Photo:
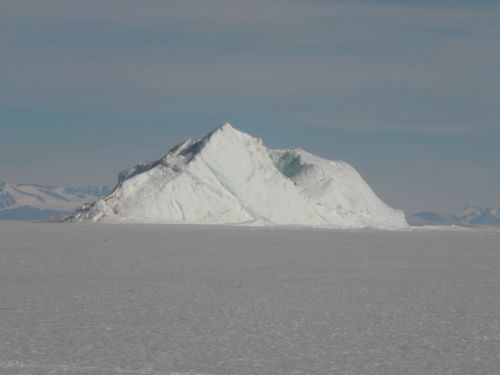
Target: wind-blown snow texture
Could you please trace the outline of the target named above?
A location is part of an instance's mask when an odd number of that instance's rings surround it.
[[[5,375],[255,375],[418,375],[451,374],[457,375],[500,374],[500,233],[473,230],[347,231],[307,229],[172,225],[82,225],[14,223],[0,223],[0,374]]]
[[[198,141],[188,140],[176,146],[161,160],[139,165],[120,174],[118,186],[110,195],[79,211],[74,218],[78,220],[109,220],[185,223],[214,223],[266,225],[298,225],[349,228],[371,227],[396,229],[407,226],[403,212],[392,209],[380,200],[356,171],[347,163],[327,160],[301,150],[274,150],[266,148],[261,141],[235,129],[226,123]]]

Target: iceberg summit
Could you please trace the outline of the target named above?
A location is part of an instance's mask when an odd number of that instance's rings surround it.
[[[408,226],[403,212],[390,207],[380,200],[354,168],[345,162],[328,160],[299,149],[285,150],[265,148],[262,141],[236,129],[226,122],[199,140],[187,140],[175,146],[160,160],[141,164],[120,173],[117,186],[109,195],[81,208],[70,219],[79,221],[173,223],[214,224],[234,224],[268,226],[279,225],[293,225],[338,228],[365,228],[400,229]]]

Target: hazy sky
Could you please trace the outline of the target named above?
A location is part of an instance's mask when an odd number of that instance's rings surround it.
[[[443,211],[460,209],[466,203],[500,208],[500,5],[498,1],[419,1],[209,0],[150,1],[128,0],[43,0],[0,0],[0,180],[62,185],[113,184],[119,171],[138,162],[160,158],[170,147],[184,138],[201,136],[224,121],[261,138],[271,147],[300,147],[323,156],[351,162],[385,202],[411,212],[430,209]]]

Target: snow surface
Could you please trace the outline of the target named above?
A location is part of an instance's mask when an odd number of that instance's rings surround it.
[[[366,227],[398,229],[407,227],[403,212],[392,209],[380,200],[356,171],[347,163],[327,160],[301,150],[272,150],[265,147],[261,140],[235,129],[229,124],[224,124],[203,138],[196,141],[188,140],[176,146],[163,158],[158,161],[142,164],[120,173],[118,186],[110,195],[79,211],[75,216],[76,220],[150,222],[230,224],[325,226],[339,228],[357,228]]]
[[[215,375],[284,374],[420,375],[425,374],[500,374],[500,233],[469,230],[356,231],[180,225],[89,225],[3,223],[0,227],[0,374],[45,375],[115,375],[206,374]]]

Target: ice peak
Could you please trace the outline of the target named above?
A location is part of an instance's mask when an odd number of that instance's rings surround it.
[[[171,161],[179,156],[183,157],[187,157],[187,161],[193,160],[195,156],[199,155],[209,149],[232,148],[244,147],[242,140],[248,139],[253,137],[236,129],[230,124],[226,122],[217,127],[201,138],[194,141],[190,139],[180,143],[172,148],[162,159]]]
[[[253,137],[248,134],[241,131],[233,127],[230,123],[226,122],[217,127],[200,140],[201,144],[205,145],[209,143],[215,142],[220,145],[224,144],[225,145],[233,144],[241,142],[244,139],[253,139]]]
[[[224,134],[241,133],[241,132],[233,127],[230,123],[226,122],[217,127],[208,134],[208,138],[209,137],[215,134]]]
[[[223,130],[235,130],[235,129],[229,122],[225,122],[219,126],[218,129]]]

